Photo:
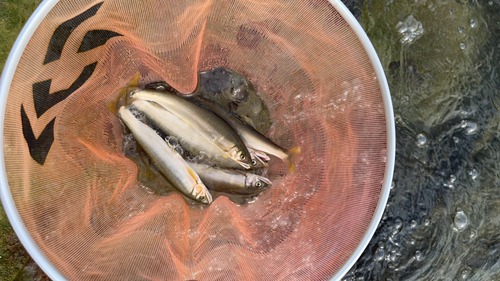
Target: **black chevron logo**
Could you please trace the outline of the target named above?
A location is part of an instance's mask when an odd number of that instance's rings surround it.
[[[67,89],[50,93],[50,88],[52,83],[52,79],[34,83],[32,86],[34,105],[37,118],[39,118],[46,112],[54,106],[67,98],[85,84],[88,79],[92,76],[99,62],[95,62],[84,67],[80,75]],[[31,157],[40,165],[44,165],[46,159],[54,141],[54,126],[56,118],[52,119],[45,127],[39,136],[35,137],[30,120],[27,115],[24,106],[21,104],[21,119],[23,135],[27,143]],[[67,41],[75,29],[82,23],[95,15],[101,7],[104,2],[100,2],[78,15],[60,24],[55,30],[50,40],[43,65],[60,59],[62,52]],[[77,52],[85,52],[106,44],[109,39],[122,35],[113,31],[107,30],[90,30],[85,35]]]
[[[52,119],[44,129],[37,139],[33,131],[28,117],[22,104],[21,106],[21,114],[22,128],[23,134],[28,146],[31,157],[42,166],[45,162],[46,158],[54,140],[54,126],[56,118]]]
[[[40,82],[34,83],[32,87],[33,91],[33,95],[35,110],[38,118],[44,114],[48,110],[66,98],[73,93],[83,85],[92,75],[97,65],[97,61],[85,67],[82,72],[79,76],[68,89],[62,90],[54,93],[50,93],[50,88],[52,79],[47,80]]]
[[[50,41],[44,61],[44,65],[57,60],[60,59],[64,46],[73,31],[82,23],[88,19],[94,16],[100,8],[104,2],[102,2],[97,4],[80,14],[64,22],[57,27],[52,36]]]

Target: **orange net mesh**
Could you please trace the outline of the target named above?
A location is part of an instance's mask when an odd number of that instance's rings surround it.
[[[192,0],[188,1],[86,0],[77,1],[61,0],[42,22],[31,39],[18,65],[7,102],[4,137],[5,161],[9,184],[18,210],[30,234],[50,261],[70,280],[323,280],[332,276],[348,258],[365,232],[378,202],[385,167],[386,129],[382,96],[371,64],[361,44],[352,30],[331,4],[323,0]],[[280,161],[271,162],[269,174],[274,186],[262,194],[253,203],[239,205],[220,195],[210,206],[190,205],[178,194],[163,196],[149,193],[137,182],[137,166],[122,153],[122,124],[105,106],[117,98],[117,90],[122,87],[139,71],[141,77],[140,86],[163,79],[185,95],[197,88],[197,73],[214,67],[225,67],[243,75],[251,81],[269,110],[273,124],[267,135],[283,148],[302,147],[293,176]]]

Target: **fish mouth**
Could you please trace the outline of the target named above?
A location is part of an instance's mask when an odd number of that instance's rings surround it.
[[[267,178],[260,176],[258,176],[258,179],[263,182],[266,183],[269,187],[272,186],[272,182]]]
[[[270,161],[270,157],[266,154],[262,152],[258,151],[253,151],[253,153],[256,157],[257,155],[257,161],[258,159],[261,163],[265,164],[265,163]]]
[[[250,169],[252,167],[250,165],[242,162],[239,162],[237,163],[246,169]]]

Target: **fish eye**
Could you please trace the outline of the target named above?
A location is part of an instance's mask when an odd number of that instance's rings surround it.
[[[241,160],[245,160],[247,158],[242,154],[241,153],[240,158]]]
[[[262,183],[261,182],[257,182],[256,185],[256,187],[261,187],[262,185]]]
[[[254,160],[252,160],[252,165],[256,165],[258,163]]]
[[[198,198],[202,201],[206,200],[205,199],[205,196],[201,196]]]

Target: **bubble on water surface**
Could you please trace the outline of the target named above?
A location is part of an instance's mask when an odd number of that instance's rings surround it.
[[[456,181],[456,176],[452,174],[451,176],[450,174],[450,182],[452,183]]]
[[[453,137],[453,141],[456,143],[458,143],[459,142],[459,138],[457,137]]]
[[[430,221],[431,222],[429,218],[425,218],[423,224],[425,226],[426,226],[430,225]]]
[[[464,30],[463,27],[459,26],[458,28],[458,32],[461,33],[463,33]]]
[[[403,222],[401,218],[396,218],[398,219],[395,219],[394,223],[394,227],[392,232],[394,236],[395,235],[398,234],[402,228],[403,224]]]
[[[470,21],[470,25],[472,29],[473,28],[476,27],[477,23],[475,19],[471,19]]]
[[[392,180],[390,187],[391,190],[395,188],[396,187],[396,183],[393,181]]]
[[[469,271],[467,270],[463,270],[461,273],[462,280],[463,278],[464,280],[468,278],[469,274]]]
[[[382,261],[384,259],[385,255],[385,250],[384,252],[383,248],[377,248],[374,254],[374,259],[377,261]]]
[[[461,127],[465,129],[466,134],[470,135],[476,133],[478,127],[477,123],[470,121],[463,120],[461,123]]]
[[[493,1],[489,1],[488,3],[490,6],[493,5]]]
[[[466,215],[462,209],[458,208],[454,218],[453,224],[456,231],[462,231],[467,226],[468,220],[467,216]]]
[[[417,138],[417,144],[418,146],[422,146],[426,145],[428,140],[427,139],[426,135],[422,133],[418,134],[416,138]]]
[[[404,22],[399,22],[396,26],[397,31],[402,35],[402,37],[400,41],[402,44],[409,44],[413,42],[421,36],[424,32],[424,30],[421,22],[417,20],[412,16],[414,15],[409,15]]]
[[[411,222],[410,220],[410,226],[411,228],[415,228],[418,224],[416,220],[412,220]]]
[[[419,261],[423,260],[423,257],[421,252],[417,250],[416,252],[415,250],[415,258],[418,262]]]
[[[477,170],[475,169],[472,170],[467,173],[471,176],[472,180],[475,180],[477,178],[478,174]]]
[[[460,47],[463,51],[466,47],[466,44],[463,42],[461,44],[460,42]]]

